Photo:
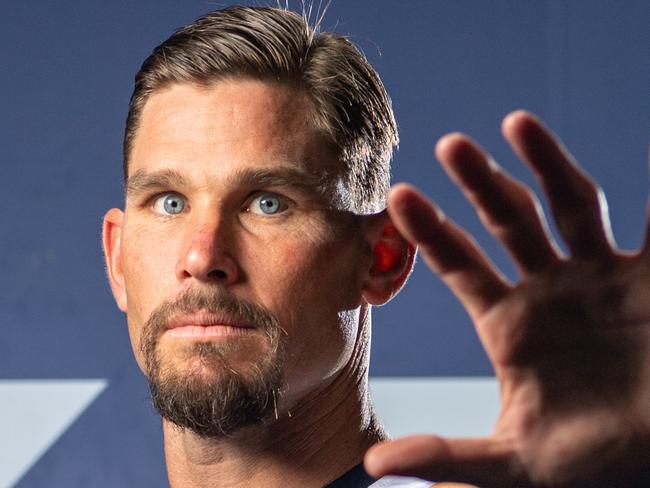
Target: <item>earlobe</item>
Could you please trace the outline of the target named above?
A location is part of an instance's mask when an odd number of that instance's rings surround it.
[[[387,214],[383,213],[372,217],[376,222],[369,222],[369,240],[372,246],[372,264],[369,269],[364,283],[363,296],[367,303],[374,305],[382,305],[386,303],[401,290],[413,267],[416,251],[415,247],[403,238],[391,221]]]
[[[102,241],[108,279],[113,295],[120,310],[126,313],[127,307],[126,293],[124,283],[121,256],[121,241],[124,218],[123,212],[117,208],[113,208],[106,213],[104,217],[103,224]]]

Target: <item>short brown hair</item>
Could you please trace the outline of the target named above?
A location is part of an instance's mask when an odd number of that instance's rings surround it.
[[[134,90],[130,101],[124,140],[124,178],[128,177],[128,161],[143,108],[151,93],[170,84],[191,82],[205,84],[225,78],[242,77],[291,83],[303,88],[313,103],[317,127],[325,131],[339,149],[344,168],[351,209],[363,213],[375,211],[384,204],[390,178],[390,164],[393,148],[399,141],[390,99],[378,75],[357,48],[346,38],[337,34],[319,32],[318,26],[312,28],[305,17],[286,9],[267,7],[230,7],[208,13],[189,25],[180,29],[156,48],[143,64],[136,76]]]

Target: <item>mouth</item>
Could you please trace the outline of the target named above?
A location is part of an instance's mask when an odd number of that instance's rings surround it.
[[[254,332],[255,328],[254,325],[234,318],[226,314],[218,314],[207,312],[198,312],[190,314],[176,315],[169,322],[165,335],[178,338],[192,338],[199,339],[224,338],[248,335]]]

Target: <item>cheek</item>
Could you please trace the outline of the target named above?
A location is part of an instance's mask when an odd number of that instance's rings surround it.
[[[136,351],[142,326],[152,312],[163,300],[172,295],[175,273],[175,260],[176,244],[168,235],[164,238],[156,233],[135,228],[130,232],[125,232],[122,242],[122,263],[127,299],[127,315],[130,337]]]
[[[256,296],[268,299],[277,306],[283,306],[293,309],[305,308],[308,304],[311,308],[325,307],[329,310],[343,311],[358,307],[361,296],[361,291],[363,263],[359,251],[360,247],[355,240],[334,240],[323,231],[317,235],[302,233],[266,241],[266,246],[251,246],[246,258],[250,284],[254,288]]]
[[[285,373],[292,377],[288,383],[298,390],[311,389],[340,370],[349,360],[357,337],[363,265],[360,255],[358,242],[341,240],[337,241],[298,239],[284,239],[282,246],[277,246],[263,257],[256,253],[250,256],[252,262],[265,264],[256,267],[250,281],[256,288],[255,295],[275,312],[287,334],[285,338],[287,361]]]
[[[127,286],[133,292],[137,291],[143,298],[161,288],[165,288],[165,283],[173,280],[175,276],[175,267],[178,256],[178,250],[181,243],[179,239],[173,238],[178,232],[156,232],[152,230],[136,228],[133,230],[125,233],[122,243],[123,269]]]

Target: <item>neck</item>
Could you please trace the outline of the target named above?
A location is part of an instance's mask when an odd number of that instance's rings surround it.
[[[262,486],[266,488],[321,487],[332,481],[363,460],[364,452],[373,444],[385,438],[374,417],[368,395],[367,372],[369,348],[369,323],[363,320],[354,352],[348,363],[336,377],[289,408],[278,409],[277,417],[257,426],[244,428],[232,436],[219,438],[203,438],[186,429],[181,429],[163,419],[165,452],[171,488],[238,487]]]

